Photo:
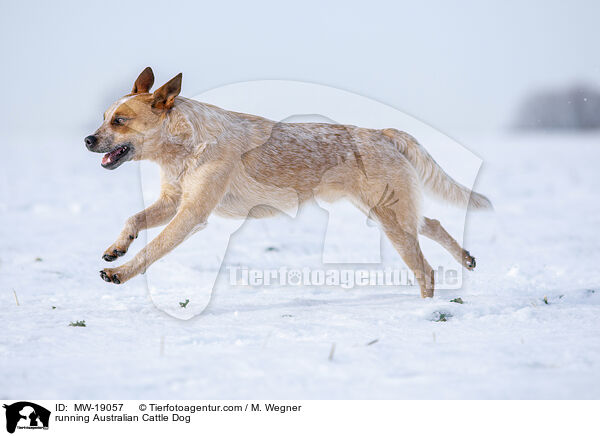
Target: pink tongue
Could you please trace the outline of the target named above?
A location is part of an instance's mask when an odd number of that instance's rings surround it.
[[[122,148],[117,148],[117,149],[104,155],[102,159],[102,164],[106,164],[110,163],[122,152]]]

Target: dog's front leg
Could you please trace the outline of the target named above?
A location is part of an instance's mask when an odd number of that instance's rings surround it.
[[[173,219],[160,234],[138,253],[132,260],[117,268],[106,268],[100,272],[102,279],[108,282],[120,284],[143,272],[153,263],[171,251],[190,235],[204,226],[209,216],[225,193],[231,171],[228,165],[213,162],[209,164],[205,164],[194,173],[189,176],[188,186],[182,186],[184,194],[178,211]]]
[[[122,283],[139,274],[144,272],[153,263],[165,255],[185,240],[185,238],[201,225],[190,208],[182,208],[164,230],[135,256],[132,260],[117,268],[107,268],[101,271],[101,276],[104,280],[118,284]]]
[[[177,211],[180,195],[175,189],[165,189],[163,186],[159,199],[146,209],[128,218],[123,229],[116,240],[103,254],[102,258],[106,261],[110,262],[125,254],[129,247],[140,231],[166,224],[170,220],[174,217]]]

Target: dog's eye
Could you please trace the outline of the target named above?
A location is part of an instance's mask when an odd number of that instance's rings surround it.
[[[113,120],[113,124],[118,125],[123,125],[126,121],[127,119],[123,117],[115,117]]]

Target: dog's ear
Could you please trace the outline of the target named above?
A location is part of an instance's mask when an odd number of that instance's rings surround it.
[[[140,74],[136,80],[133,87],[132,92],[133,94],[142,93],[148,93],[154,83],[154,75],[152,70],[150,67],[146,67]]]
[[[153,100],[152,107],[158,109],[167,110],[173,107],[174,101],[179,94],[181,90],[182,76],[182,72],[177,75],[153,93]]]

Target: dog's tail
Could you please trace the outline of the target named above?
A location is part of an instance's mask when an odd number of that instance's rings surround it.
[[[440,198],[458,206],[466,207],[467,205],[472,208],[479,209],[493,209],[491,201],[483,195],[470,190],[453,179],[444,171],[424,148],[419,144],[417,140],[407,133],[399,131],[395,129],[385,129],[381,132],[389,138],[398,149],[409,161],[416,170],[425,188],[433,194]]]

